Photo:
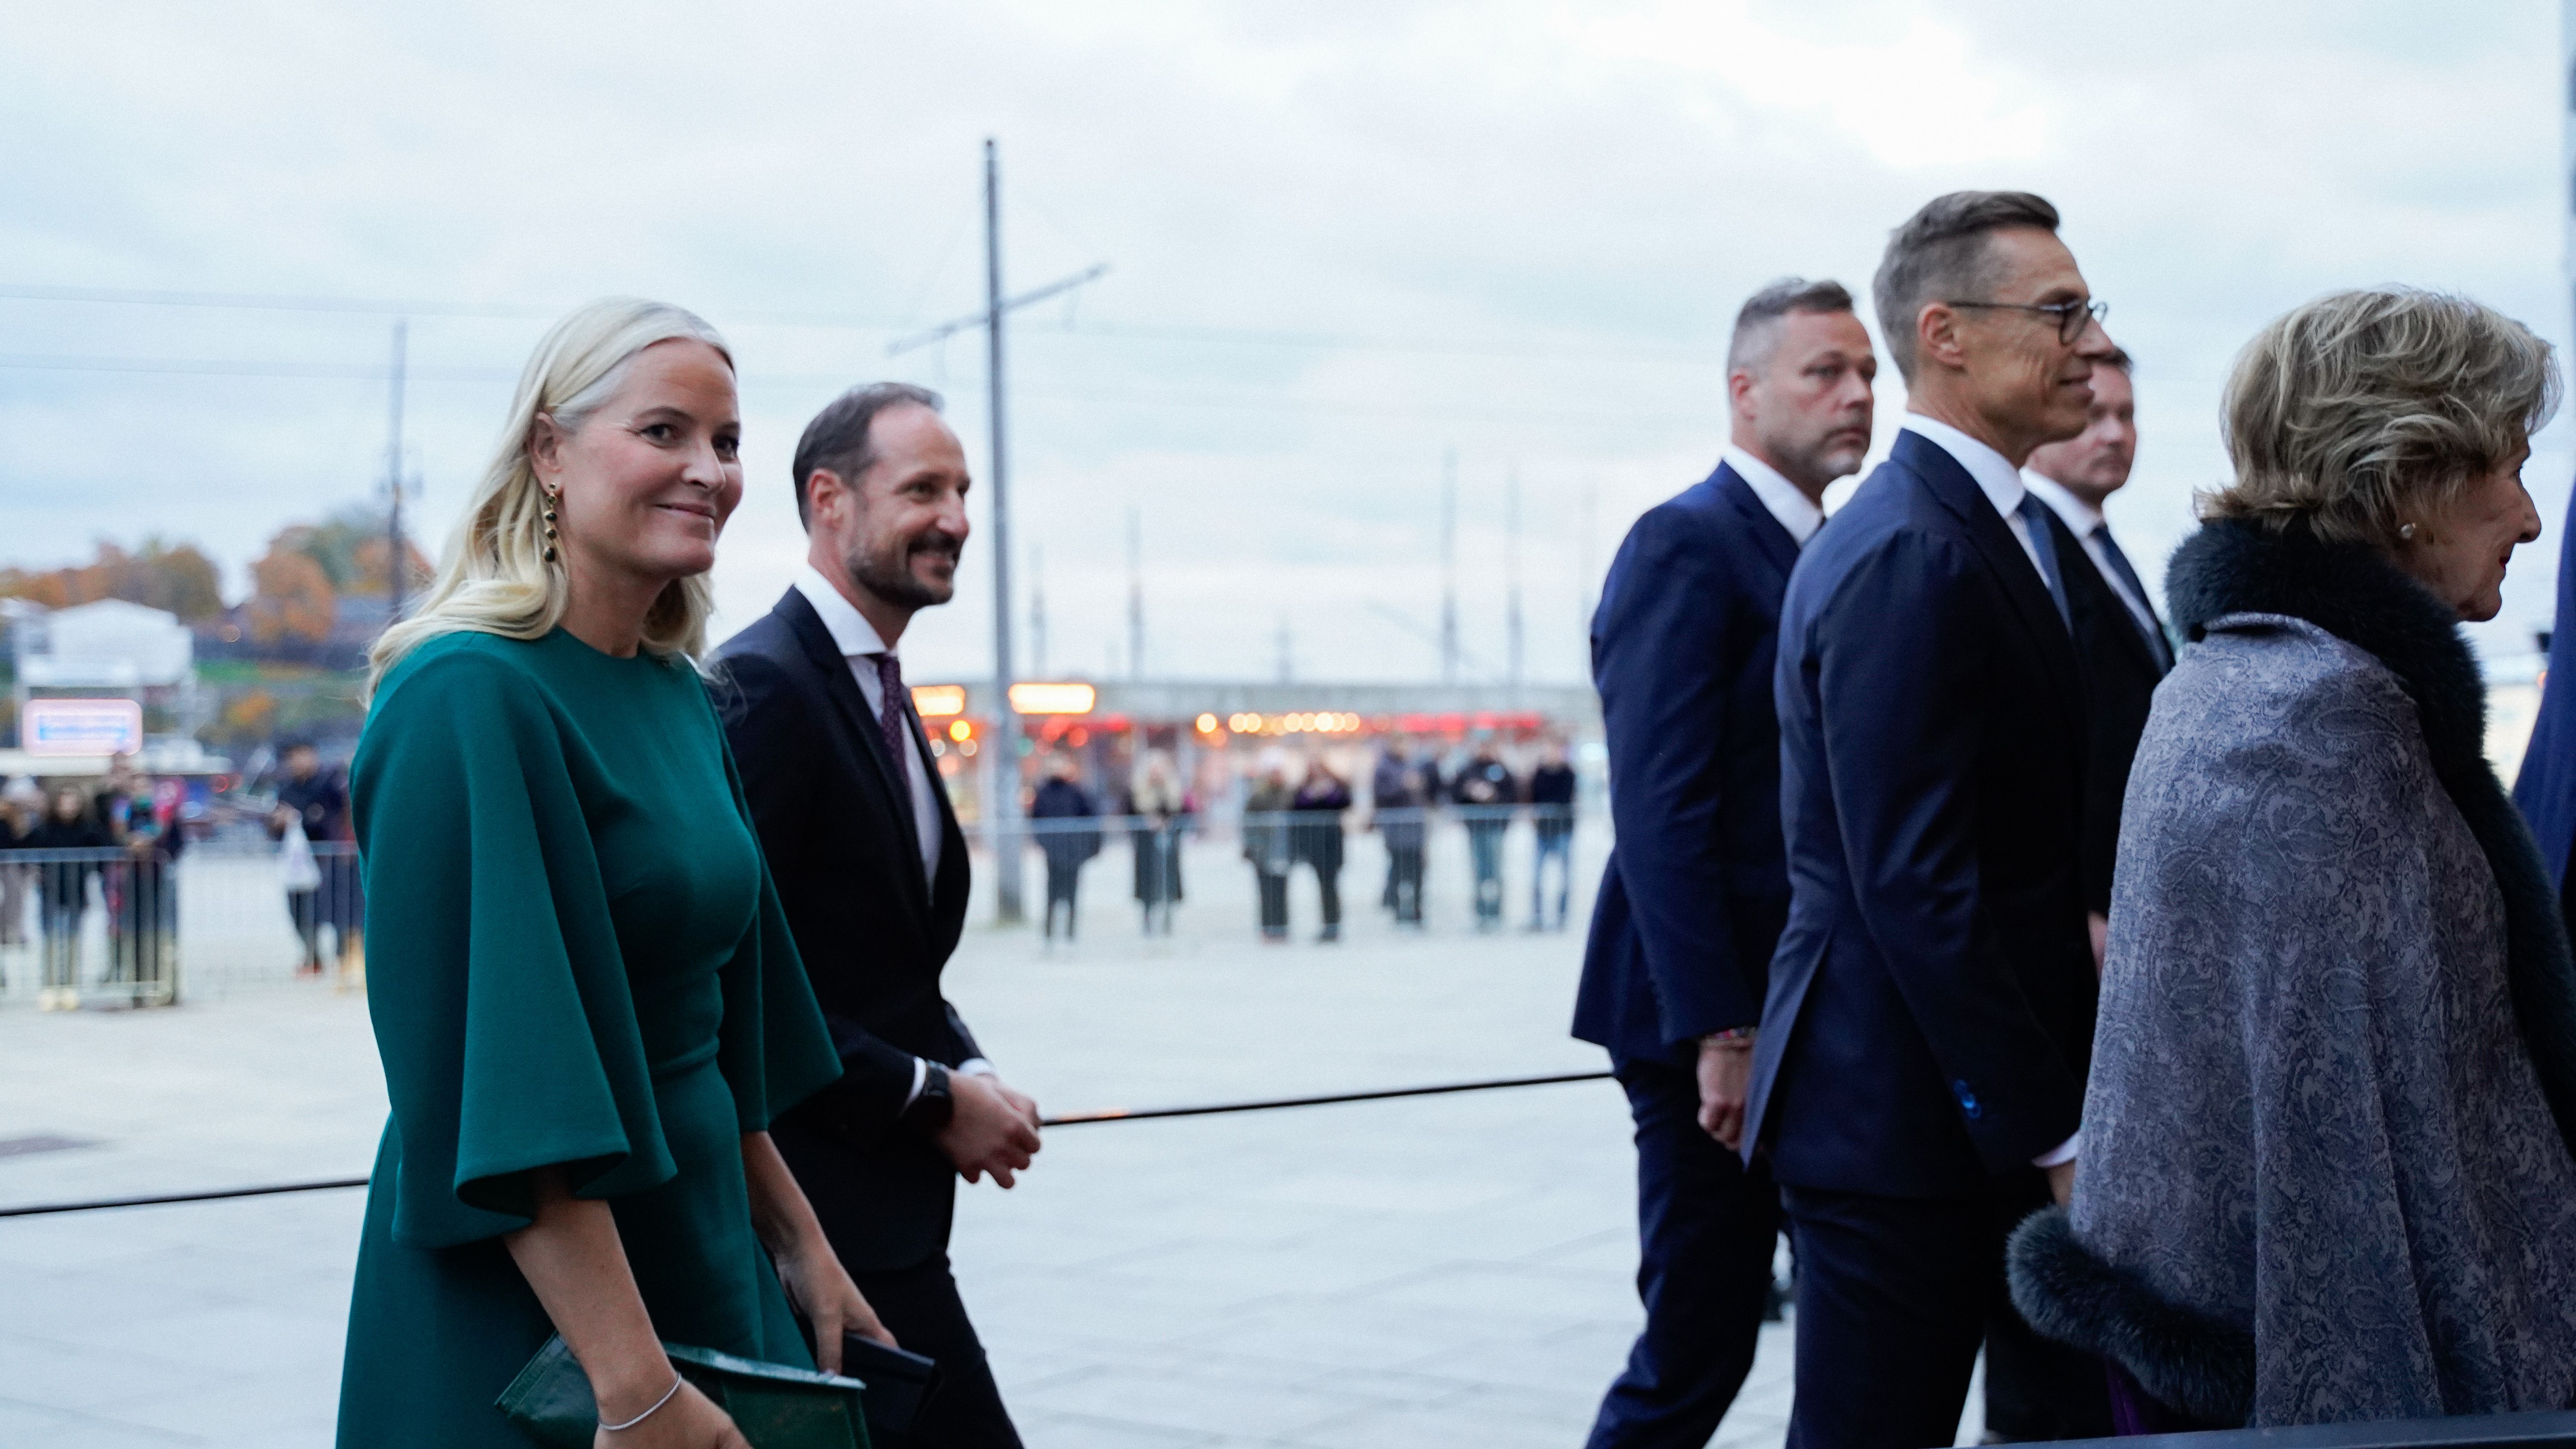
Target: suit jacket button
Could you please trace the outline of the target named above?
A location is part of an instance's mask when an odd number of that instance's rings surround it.
[[[1972,1121],[1981,1117],[1981,1108],[1976,1097],[1964,1080],[1959,1080],[1952,1083],[1955,1095],[1965,1115]]]

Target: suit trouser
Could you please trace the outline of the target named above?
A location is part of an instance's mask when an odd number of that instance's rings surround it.
[[[875,1440],[875,1449],[1020,1449],[1021,1442],[1000,1397],[983,1348],[963,1304],[945,1253],[910,1268],[890,1271],[852,1271],[852,1279],[903,1348],[932,1357],[939,1364],[940,1384],[908,1434]]]
[[[1954,1443],[1980,1343],[1992,1316],[2011,1313],[2004,1267],[2005,1239],[2023,1215],[2048,1201],[2044,1178],[2035,1168],[1997,1177],[1982,1195],[1952,1199],[1898,1198],[1782,1185],[1781,1194],[1797,1256],[1796,1389],[1787,1449],[1915,1449]],[[2024,1347],[2051,1351],[2030,1357],[2022,1391],[2077,1417],[2098,1402],[2101,1432],[2108,1433],[2107,1387],[2100,1361],[2031,1338]]]
[[[1660,1063],[1635,1061],[1618,1063],[1617,1074],[1630,1099],[1638,1157],[1640,1260],[1636,1284],[1648,1318],[1623,1370],[1606,1394],[1587,1442],[1588,1449],[1699,1449],[1712,1437],[1753,1363],[1769,1289],[1779,1222],[1778,1195],[1763,1164],[1750,1168],[1699,1128],[1697,1081],[1692,1073]]]
[[[1285,871],[1274,872],[1256,867],[1260,927],[1266,937],[1284,936],[1288,928],[1288,891],[1289,877]]]

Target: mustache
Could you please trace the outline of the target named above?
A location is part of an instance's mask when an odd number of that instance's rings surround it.
[[[961,557],[964,540],[935,529],[916,536],[907,544],[906,555],[930,554],[946,556],[952,563]]]

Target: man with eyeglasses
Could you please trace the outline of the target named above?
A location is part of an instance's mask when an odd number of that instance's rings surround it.
[[[1783,605],[1776,675],[1791,913],[1771,965],[1747,1108],[1746,1150],[1767,1152],[1797,1251],[1797,1387],[1790,1449],[1899,1449],[1952,1442],[1989,1314],[2006,1312],[2004,1240],[2025,1214],[2072,1191],[2097,989],[2079,874],[2085,684],[2046,506],[2029,496],[2019,470],[2035,449],[2085,429],[2095,370],[2114,350],[2049,202],[2024,192],[1960,192],[1935,199],[1893,233],[1873,287],[1883,341],[1909,387],[1908,413],[1890,455],[1797,563]],[[2100,1366],[2059,1349],[2046,1389],[2072,1419],[2111,1431]]]

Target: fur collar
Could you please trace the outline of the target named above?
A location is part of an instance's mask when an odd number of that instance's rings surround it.
[[[2576,1153],[2576,975],[2557,894],[2525,822],[2484,758],[2485,685],[2453,612],[2373,549],[2322,542],[2300,526],[2277,532],[2246,521],[2216,520],[2183,545],[2168,568],[2167,592],[2175,622],[2194,643],[2226,615],[2255,613],[2298,617],[2371,654],[2398,677],[2415,702],[2436,776],[2467,822],[2495,876],[2505,906],[2508,978],[2517,1022],[2560,1131]],[[2052,1208],[2023,1224],[2010,1247],[2010,1281],[2015,1304],[2039,1333],[2120,1362],[2147,1392],[2172,1409],[2214,1425],[2242,1425],[2251,1414],[2255,1378],[2254,1345],[2248,1332],[2163,1300],[2141,1280],[2094,1255],[2078,1238],[2063,1210]]]

